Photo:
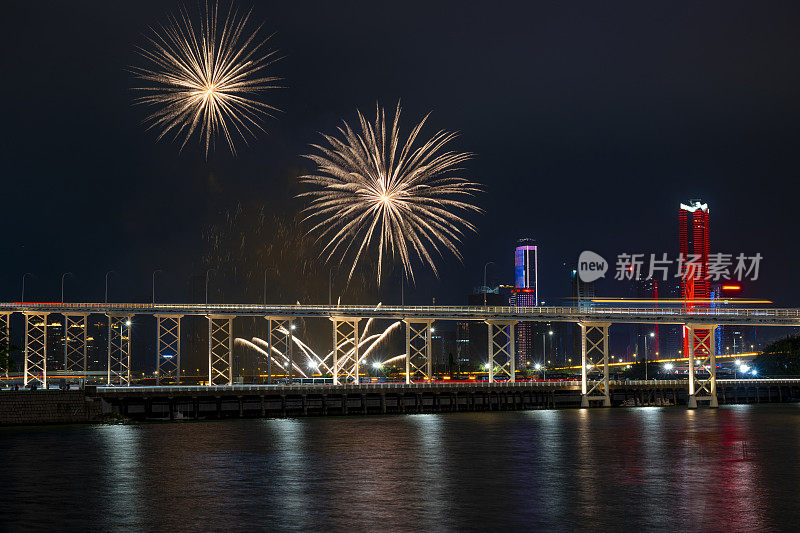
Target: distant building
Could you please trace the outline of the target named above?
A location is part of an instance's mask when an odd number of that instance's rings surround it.
[[[514,254],[515,264],[515,286],[510,297],[510,305],[518,307],[538,307],[539,299],[538,270],[538,249],[533,239],[525,238],[519,240]],[[522,369],[531,364],[534,359],[534,326],[532,322],[519,322],[515,328],[515,356],[517,368]]]
[[[679,250],[682,258],[686,261],[683,271],[687,274],[681,278],[681,292],[686,308],[699,307],[707,307],[710,295],[709,288],[709,282],[706,278],[708,267],[710,246],[709,241],[709,212],[708,205],[697,199],[692,199],[688,204],[680,204],[679,215]],[[683,342],[683,354],[688,353],[689,339],[684,329]],[[692,260],[691,267],[687,262]]]
[[[519,240],[516,248],[514,257],[515,261],[515,289],[525,289],[528,296],[525,298],[526,306],[538,306],[539,295],[538,284],[538,250],[534,240],[529,238],[524,238]]]

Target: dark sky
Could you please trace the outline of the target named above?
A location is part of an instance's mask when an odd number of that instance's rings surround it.
[[[60,273],[71,270],[76,278],[67,281],[67,300],[102,300],[104,272],[113,268],[112,300],[148,301],[152,269],[162,268],[161,300],[186,300],[186,279],[205,251],[201,232],[240,200],[264,205],[268,211],[291,215],[298,209],[296,177],[308,164],[298,156],[342,119],[353,120],[356,107],[371,112],[377,100],[389,108],[402,98],[406,127],[430,110],[429,134],[440,128],[460,131],[455,147],[478,154],[469,165],[470,175],[485,185],[478,234],[465,238],[463,265],[451,258],[442,261],[440,282],[420,267],[417,288],[407,292],[407,302],[465,303],[465,295],[481,281],[484,261],[495,261],[494,279],[511,282],[513,241],[522,236],[535,237],[541,246],[541,288],[544,298],[568,297],[569,286],[560,264],[588,248],[613,258],[618,252],[677,252],[677,204],[699,196],[711,205],[711,251],[763,253],[762,279],[748,288],[747,296],[768,298],[783,306],[798,306],[797,192],[798,85],[800,5],[796,2],[399,2],[256,2],[253,8],[285,58],[274,67],[288,87],[267,97],[284,112],[249,146],[241,146],[236,158],[220,148],[206,160],[195,141],[180,153],[175,143],[156,140],[141,124],[147,111],[132,105],[132,80],[125,67],[141,63],[135,51],[149,25],[161,22],[181,4],[162,0],[147,2],[5,2],[0,28],[3,41],[1,141],[4,221],[0,275],[4,300],[19,300],[21,274],[31,271],[27,299],[58,300]],[[608,284],[607,295],[623,295],[621,285]]]

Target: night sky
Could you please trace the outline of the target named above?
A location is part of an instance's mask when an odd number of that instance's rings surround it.
[[[67,301],[102,300],[104,272],[115,269],[111,292],[113,301],[149,301],[152,270],[159,268],[159,301],[189,300],[188,278],[208,250],[202,234],[239,203],[290,219],[299,209],[297,176],[311,167],[299,156],[343,119],[353,121],[356,107],[372,113],[377,101],[390,108],[402,99],[405,129],[431,110],[428,135],[442,128],[461,132],[454,147],[475,153],[468,175],[485,185],[478,234],[465,237],[463,265],[450,256],[441,261],[440,280],[419,266],[417,287],[406,290],[406,303],[466,303],[466,295],[481,282],[484,262],[494,261],[489,278],[504,283],[513,282],[513,245],[519,237],[534,237],[540,245],[541,291],[545,300],[569,297],[569,283],[560,263],[590,248],[612,259],[619,252],[677,252],[678,203],[700,197],[711,206],[711,251],[762,253],[761,281],[746,287],[747,297],[769,298],[781,306],[798,306],[797,192],[798,85],[800,5],[795,2],[401,2],[255,2],[254,13],[284,57],[273,69],[287,87],[266,95],[282,111],[249,146],[241,145],[235,158],[220,145],[207,159],[195,139],[183,150],[141,125],[148,111],[132,104],[134,82],[126,67],[142,63],[135,52],[149,26],[163,22],[182,5],[177,2],[5,2],[0,28],[3,37],[1,138],[4,222],[0,268],[4,301],[19,300],[22,273],[30,271],[26,300],[60,300],[60,274],[69,270]],[[237,288],[242,300],[261,301],[260,284]],[[385,287],[375,295],[386,302],[399,302],[399,290]],[[624,296],[623,284],[606,283],[604,296]]]

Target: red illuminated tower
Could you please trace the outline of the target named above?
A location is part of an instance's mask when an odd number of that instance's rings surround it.
[[[681,279],[681,295],[687,308],[708,306],[709,298],[709,282],[706,278],[709,258],[709,212],[708,205],[697,199],[692,199],[688,204],[680,204],[679,217],[679,235],[680,253],[687,262],[691,258],[696,258],[693,262],[694,274]],[[688,339],[684,330],[683,349],[684,354],[688,353]]]

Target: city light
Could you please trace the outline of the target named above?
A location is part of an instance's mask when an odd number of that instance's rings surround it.
[[[372,368],[378,370],[376,369],[380,369],[382,367],[382,363],[378,361],[376,361],[372,363]]]
[[[742,363],[739,367],[740,372],[744,373],[749,372],[747,371],[751,368],[747,365],[743,364]]]
[[[485,363],[483,366],[483,367],[485,370],[489,370],[490,369],[490,365],[489,363]]]
[[[541,368],[541,364],[537,363],[534,365],[534,369],[536,370],[540,370]]]
[[[127,321],[126,319],[125,325],[129,327],[130,327],[132,323],[130,319],[128,319]]]
[[[675,368],[674,367],[673,363],[665,363],[663,367],[665,371],[671,371]]]

